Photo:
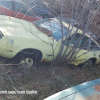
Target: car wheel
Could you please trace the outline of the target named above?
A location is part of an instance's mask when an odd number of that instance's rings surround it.
[[[35,60],[34,57],[33,57],[29,55],[25,56],[27,55],[22,55],[24,56],[23,59],[20,60],[18,64],[18,67],[21,68],[22,67],[27,68],[31,68],[33,65]]]
[[[41,53],[36,51],[32,51],[31,49],[31,52],[29,52],[26,50],[21,52],[14,58],[15,63],[17,64],[19,68],[33,68],[31,67],[35,64],[37,64],[41,61],[42,57]]]
[[[78,65],[78,67],[83,68],[89,67],[88,68],[92,67],[92,65],[94,65],[92,60],[90,59],[88,60],[82,64]]]

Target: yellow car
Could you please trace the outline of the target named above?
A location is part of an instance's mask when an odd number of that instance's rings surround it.
[[[61,45],[61,27],[59,22],[56,18],[50,19],[46,19],[37,21],[33,23],[31,23],[27,21],[7,16],[1,15],[0,16],[0,56],[6,57],[9,58],[13,58],[13,63],[16,64],[23,64],[23,63],[27,64],[28,67],[31,67],[34,63],[35,61],[40,62],[44,61],[49,62],[56,58],[56,57],[60,51]],[[92,65],[100,62],[100,47],[96,41],[88,35],[86,33],[83,38],[80,42],[77,48],[78,51],[80,46],[82,46],[87,40],[89,41],[85,44],[84,48],[79,51],[76,56],[78,58],[71,62],[71,64],[84,66],[88,63],[90,63]],[[78,30],[72,42],[71,43],[70,47],[75,45],[75,43],[80,36],[82,35],[82,31],[80,30]],[[64,47],[64,51],[67,47],[68,43],[73,36],[75,32],[76,28],[73,28],[71,35],[68,38],[68,42],[67,40]],[[68,24],[63,22],[64,26],[63,30],[63,34],[64,38],[68,33],[66,29],[68,26]],[[68,52],[67,50],[66,55]],[[80,56],[81,55],[83,56]]]

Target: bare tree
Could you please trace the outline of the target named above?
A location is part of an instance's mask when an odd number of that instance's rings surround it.
[[[55,54],[54,54],[56,50],[53,48],[55,48],[54,43],[50,44],[52,46],[53,52],[53,59],[54,61],[52,65],[65,63],[65,62],[70,63],[74,61],[84,55],[85,55],[90,52],[90,48],[88,44],[90,40],[90,38],[86,39],[85,37],[85,33],[90,32],[88,31],[93,32],[94,28],[93,22],[95,22],[95,18],[97,15],[100,9],[100,5],[94,0],[48,0],[41,0],[38,2],[44,2],[44,1],[49,3],[49,4],[50,11],[57,11],[57,13],[60,17],[59,24],[60,22],[61,28],[61,49],[55,60]],[[65,18],[68,24],[67,28],[66,29],[66,35],[65,37],[63,31],[65,27],[63,20],[63,18]],[[74,20],[77,22],[77,26],[75,29],[75,23],[72,24],[72,20]],[[80,29],[82,30],[82,34],[81,35],[77,34],[80,30]],[[82,49],[85,52],[81,53],[79,52],[81,52]],[[92,36],[94,34],[91,34],[91,38]],[[80,55],[78,55],[79,53],[80,53]],[[54,4],[54,8],[53,6]],[[66,17],[63,17],[64,16]],[[70,21],[67,21],[68,20]],[[75,34],[72,34],[73,33]]]
[[[62,22],[63,16],[62,18],[63,14],[63,12],[62,14],[64,7],[63,3],[64,4],[68,4],[63,2],[67,2],[62,0],[61,1],[59,4],[61,4],[61,16],[60,20],[61,26],[61,32],[62,36],[61,41],[61,48],[59,53],[57,57],[56,58],[56,64],[61,64],[66,63],[64,62],[70,63],[74,61],[84,55],[90,52],[90,50],[88,50],[89,46],[88,48],[87,44],[89,41],[89,37],[86,41],[85,39],[84,41],[85,33],[92,30],[89,29],[91,29],[91,25],[93,21],[98,13],[100,9],[100,5],[94,5],[98,7],[93,7],[94,0],[86,1],[88,0],[71,0],[70,3],[71,6],[70,17],[69,25],[67,29],[68,34],[66,36],[64,40],[63,39],[63,26],[64,26]],[[75,25],[71,25],[71,19],[75,19],[78,23],[78,25],[76,29],[75,29],[74,28],[74,26]],[[82,35],[79,36],[75,42],[74,40],[77,36],[78,30],[81,29],[82,31]],[[84,52],[77,56],[78,52],[79,54],[81,50],[87,50],[87,52]],[[85,43],[80,45],[81,39]],[[73,32],[73,28],[74,29],[74,33],[72,36],[71,33]],[[72,43],[73,45],[73,40],[74,42],[74,46],[71,46]],[[71,37],[70,42],[68,39]],[[94,34],[91,34],[91,38],[92,36]],[[68,43],[66,47],[66,44],[68,42],[70,43]],[[91,13],[94,12],[94,14]],[[67,47],[66,48],[66,49],[63,48]],[[81,7],[80,5],[81,3]]]

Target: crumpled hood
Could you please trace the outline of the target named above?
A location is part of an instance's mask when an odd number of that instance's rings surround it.
[[[61,26],[59,22],[54,18],[53,19],[51,18],[52,19],[47,19],[36,21],[34,23],[39,26],[47,29],[52,32],[52,35],[54,39],[59,40],[61,39],[62,35],[61,30]],[[66,29],[66,28],[63,27],[63,36],[66,36],[68,33]]]

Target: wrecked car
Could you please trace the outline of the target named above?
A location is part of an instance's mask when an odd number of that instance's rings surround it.
[[[42,16],[42,18],[49,18],[54,17],[53,14],[53,12],[52,14],[48,7],[46,7],[43,3],[34,1],[32,1],[29,5],[31,9],[32,7],[32,11],[37,15]]]
[[[31,67],[34,63],[35,61],[38,62],[36,63],[45,61],[46,62],[51,62],[53,59],[54,57],[54,60],[60,51],[61,45],[61,36],[62,38],[61,31],[61,26],[59,22],[56,18],[47,19],[36,21],[33,23],[27,22],[29,21],[22,20],[8,16],[0,15],[0,56],[7,57],[7,58],[12,59],[13,57],[13,64],[25,64],[29,67]],[[71,64],[78,65],[80,65],[84,67],[88,64],[92,65],[96,64],[100,62],[100,47],[96,41],[88,35],[86,33],[83,38],[80,42],[76,50],[79,50],[80,47],[84,45],[83,44],[85,45],[76,55],[77,60],[76,58],[75,60],[71,62]],[[78,38],[82,35],[82,31],[80,30],[78,30],[76,34],[69,47],[70,48],[74,46]],[[67,48],[68,44],[68,43],[73,36],[76,30],[76,28],[74,28],[68,38],[68,42],[67,40],[64,46],[64,50]],[[64,23],[63,34],[63,38],[65,38],[65,37],[68,33],[66,29],[68,27],[68,23]],[[88,42],[86,43],[84,42],[88,40]],[[65,55],[69,52],[67,51]],[[53,43],[53,48],[52,46]],[[54,48],[54,53],[53,51]],[[80,56],[81,55],[83,56]]]
[[[28,7],[28,5],[23,2],[19,0],[0,0],[0,13],[1,15],[5,15],[17,18],[29,21],[32,21],[41,20],[42,18],[34,14],[32,10],[30,10],[32,9]]]

